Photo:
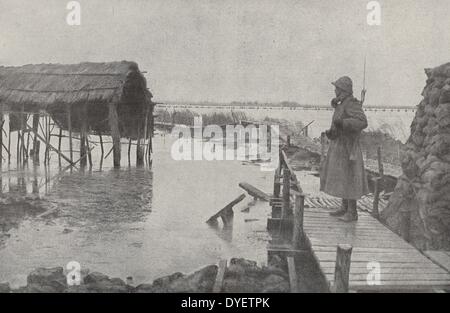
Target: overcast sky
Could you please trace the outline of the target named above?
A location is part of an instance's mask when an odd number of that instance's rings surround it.
[[[138,62],[140,69],[148,72],[147,79],[155,98],[160,100],[223,101],[244,100],[260,102],[290,100],[302,103],[327,104],[334,93],[330,82],[344,74],[353,78],[358,98],[362,83],[364,56],[367,55],[367,105],[417,105],[425,81],[424,68],[436,66],[450,61],[450,0],[381,0],[381,26],[369,26],[366,22],[368,0],[235,0],[81,0],[81,26],[69,26],[66,22],[66,0],[0,0],[0,65],[21,65],[29,63],[68,63],[131,60]]]

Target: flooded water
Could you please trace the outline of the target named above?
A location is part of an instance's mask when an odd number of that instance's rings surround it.
[[[2,199],[19,195],[31,197],[38,190],[45,210],[57,209],[55,213],[40,218],[23,210],[16,212],[6,212],[3,204],[0,214],[15,216],[16,223],[3,229],[0,245],[0,282],[9,281],[13,287],[26,284],[26,275],[36,267],[66,266],[69,261],[78,261],[82,267],[124,279],[131,275],[135,283],[149,282],[158,277],[176,272],[190,272],[205,265],[217,263],[220,258],[243,257],[262,262],[266,261],[266,243],[265,223],[271,208],[265,203],[255,202],[248,196],[235,207],[233,229],[212,228],[205,223],[208,218],[245,191],[238,187],[239,182],[245,181],[269,192],[272,186],[273,173],[261,171],[258,166],[245,164],[240,161],[174,161],[169,153],[173,138],[156,134],[154,140],[153,167],[136,168],[132,153],[132,167],[123,166],[120,170],[112,169],[112,156],[104,160],[101,171],[99,165],[99,148],[94,148],[92,157],[94,162],[93,171],[67,170],[60,174],[57,153],[51,153],[51,166],[34,169],[30,160],[27,170],[15,170],[16,159],[11,159],[11,165],[4,164],[2,171]],[[127,149],[122,146],[122,166],[127,163]],[[249,205],[251,206],[249,213],[240,212]],[[105,152],[111,147],[106,144]]]
[[[79,262],[81,267],[124,279],[131,275],[135,283],[149,282],[158,277],[176,272],[191,272],[205,265],[217,263],[220,258],[240,257],[266,262],[266,246],[268,238],[265,228],[270,208],[267,203],[255,202],[248,196],[235,206],[233,228],[211,228],[204,221],[245,191],[238,187],[239,182],[245,181],[269,193],[272,189],[273,173],[262,171],[258,166],[239,161],[175,161],[169,153],[174,139],[170,135],[156,134],[153,145],[154,149],[152,166],[135,167],[135,145],[131,150],[131,166],[128,166],[127,144],[122,145],[122,169],[112,169],[112,154],[101,161],[100,148],[97,136],[91,136],[93,166],[91,170],[69,169],[64,159],[59,165],[58,154],[51,152],[49,165],[43,165],[45,147],[41,144],[41,164],[35,168],[30,160],[24,169],[17,165],[14,152],[18,132],[13,132],[11,138],[11,161],[4,160],[1,176],[0,211],[0,282],[10,282],[13,288],[25,284],[27,274],[37,267],[65,266],[72,260]],[[308,123],[313,120],[309,133],[314,137],[329,126],[332,111],[296,110],[290,112],[265,109],[246,111],[250,118],[261,119],[267,116]],[[387,130],[401,140],[405,140],[414,112],[369,112],[368,116],[370,129]],[[317,179],[301,178],[302,182],[311,181],[313,185],[304,187],[310,192],[317,189]],[[105,136],[105,155],[111,149],[111,139]],[[62,140],[63,153],[68,154],[68,138]],[[78,141],[74,140],[74,160],[78,159]],[[207,113],[215,109],[201,108],[196,110],[200,113]],[[52,137],[52,145],[57,146],[59,139]],[[43,212],[50,212],[42,218],[37,215]],[[249,213],[240,211],[250,206]]]
[[[271,107],[267,108],[257,107],[252,108],[228,107],[222,107],[218,108],[212,107],[190,106],[189,110],[199,113],[229,112],[232,110],[245,112],[246,116],[250,119],[261,120],[267,117],[278,119],[284,119],[293,122],[301,121],[305,126],[312,121],[315,121],[308,127],[310,137],[319,138],[321,133],[330,127],[330,123],[333,112],[331,108],[327,109],[323,108],[319,110],[310,108],[287,108]],[[415,110],[407,109],[397,110],[370,110],[365,110],[369,124],[367,130],[375,131],[379,130],[390,135],[394,138],[405,142],[409,136],[410,130],[410,126],[415,114]],[[167,110],[180,110],[185,109],[183,106],[167,106]]]

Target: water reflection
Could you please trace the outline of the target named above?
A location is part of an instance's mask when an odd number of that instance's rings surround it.
[[[78,172],[62,176],[47,196],[47,199],[57,204],[60,208],[60,214],[67,217],[68,221],[75,224],[80,223],[87,227],[92,227],[101,231],[117,227],[117,224],[128,223],[134,223],[143,219],[144,216],[150,212],[152,207],[153,177],[152,172],[146,169],[132,168],[131,169],[119,170],[112,169],[108,171],[98,172]]]

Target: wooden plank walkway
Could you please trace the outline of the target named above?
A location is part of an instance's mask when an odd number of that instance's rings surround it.
[[[331,289],[333,288],[337,245],[347,244],[352,246],[351,262],[349,280],[349,291],[362,291],[433,290],[450,289],[450,272],[436,264],[416,249],[386,227],[366,212],[359,212],[359,221],[352,223],[345,223],[329,215],[330,209],[321,207],[304,207],[304,231],[310,242],[312,252],[318,263]],[[377,270],[379,264],[379,282],[372,279]]]

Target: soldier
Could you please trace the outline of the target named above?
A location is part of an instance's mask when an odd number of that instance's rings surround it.
[[[349,77],[345,76],[332,83],[335,87],[336,98],[331,101],[331,104],[334,109],[331,126],[324,134],[331,140],[326,159],[322,167],[320,178],[320,190],[335,197],[343,198],[341,208],[329,214],[333,216],[338,216],[340,220],[347,222],[355,221],[358,219],[357,210],[357,200],[368,193],[368,186],[359,139],[361,131],[368,126],[366,117],[362,108],[362,103],[353,96],[353,90],[352,81]]]

